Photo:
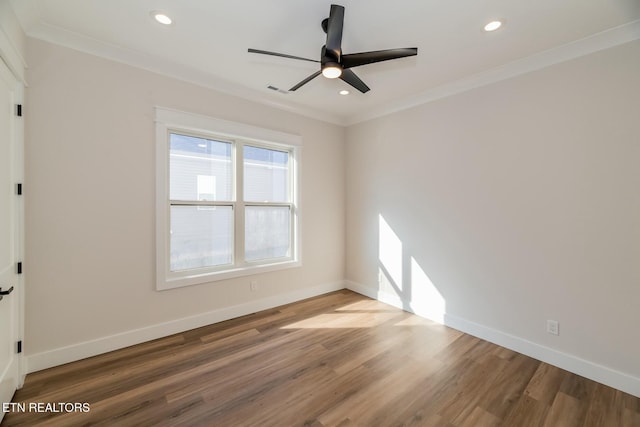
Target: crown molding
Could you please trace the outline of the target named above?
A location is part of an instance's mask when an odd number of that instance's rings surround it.
[[[346,118],[344,125],[348,126],[384,116],[431,102],[517,76],[544,68],[636,40],[640,39],[640,19],[620,26],[594,34],[588,37],[528,56],[468,77],[436,87],[412,96],[404,98],[388,104],[383,107],[371,109]]]
[[[142,52],[108,43],[46,23],[39,22],[30,28],[26,35],[30,37],[85,53],[100,57],[193,84],[280,110],[337,125],[344,126],[344,120],[339,116],[289,102],[285,103],[271,99],[259,91],[241,86],[208,73]]]
[[[629,42],[640,39],[640,19],[628,23],[512,62],[386,104],[382,106],[364,110],[354,115],[342,116],[303,106],[290,101],[280,102],[267,96],[262,92],[244,87],[199,70],[141,52],[108,43],[39,21],[30,27],[27,36],[146,70],[244,99],[287,112],[341,126],[349,126],[391,114],[514,77],[531,72]]]

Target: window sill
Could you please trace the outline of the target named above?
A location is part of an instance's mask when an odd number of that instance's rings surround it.
[[[167,277],[158,277],[156,286],[156,290],[160,291],[224,280],[281,270],[300,267],[302,262],[294,260],[286,260],[288,261],[277,262],[252,266],[247,266],[215,272],[209,272],[198,274],[189,274],[189,272],[185,272]]]

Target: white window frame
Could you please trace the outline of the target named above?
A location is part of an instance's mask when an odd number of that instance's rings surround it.
[[[301,266],[301,236],[299,195],[300,191],[300,164],[302,141],[300,136],[255,126],[159,107],[155,107],[156,136],[156,290],[171,289]],[[171,205],[169,190],[169,133],[176,133],[232,142],[235,180],[234,202],[234,261],[232,265],[179,271],[170,271],[170,209]],[[291,201],[290,205],[292,210],[290,257],[249,262],[244,261],[244,206],[262,205],[260,203],[244,202],[242,195],[243,175],[239,170],[244,169],[242,154],[244,144],[290,152],[290,167]]]

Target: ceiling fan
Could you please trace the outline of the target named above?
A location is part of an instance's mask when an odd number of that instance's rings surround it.
[[[371,90],[350,68],[368,64],[417,55],[417,48],[402,48],[347,54],[343,55],[341,47],[344,16],[344,6],[332,4],[329,17],[323,20],[321,24],[322,28],[327,35],[326,44],[322,47],[320,61],[311,59],[274,52],[249,48],[247,52],[320,63],[320,69],[291,88],[290,91],[295,91],[321,74],[327,78],[339,78],[363,93]]]

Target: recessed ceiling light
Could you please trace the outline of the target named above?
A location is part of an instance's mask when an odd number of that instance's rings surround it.
[[[149,13],[158,23],[165,25],[171,25],[173,21],[172,20],[166,13],[167,12],[161,11],[156,10]]]
[[[484,30],[487,32],[495,31],[495,30],[499,29],[502,25],[502,21],[496,20],[488,23],[484,26]]]
[[[348,95],[350,92],[347,90],[342,90],[338,93],[341,95]]]

